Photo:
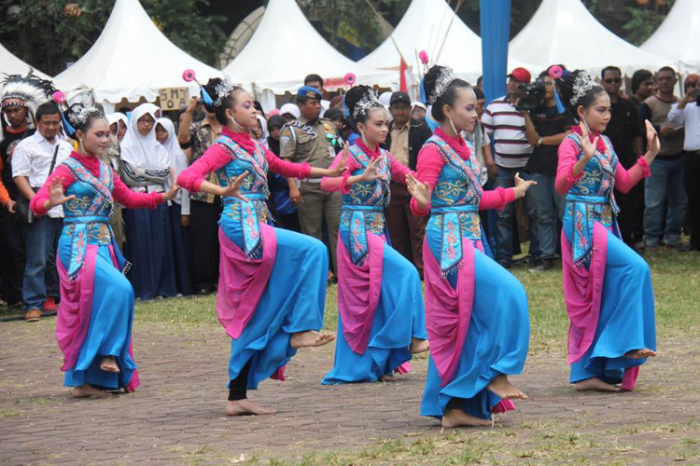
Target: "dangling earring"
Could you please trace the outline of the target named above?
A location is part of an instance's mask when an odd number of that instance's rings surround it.
[[[83,139],[81,138],[78,139],[79,145],[79,149],[81,154],[85,154],[85,151],[83,145]]]
[[[361,132],[361,136],[364,144],[366,145],[364,146],[368,146],[367,141],[365,137],[365,133],[363,132]]]
[[[460,135],[457,130],[453,122],[452,116],[448,115],[449,121],[452,129],[456,137],[459,137]]]

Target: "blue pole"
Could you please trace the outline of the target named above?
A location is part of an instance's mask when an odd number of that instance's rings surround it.
[[[487,104],[506,93],[507,60],[508,54],[508,46],[510,35],[510,22],[511,0],[480,0],[480,13],[482,48],[483,74],[483,87]]]

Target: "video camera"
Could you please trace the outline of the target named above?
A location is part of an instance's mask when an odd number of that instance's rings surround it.
[[[545,98],[545,84],[544,79],[540,78],[534,82],[529,84],[521,84],[520,89],[525,91],[525,96],[517,101],[516,108],[521,111],[530,111],[540,107],[544,104]]]

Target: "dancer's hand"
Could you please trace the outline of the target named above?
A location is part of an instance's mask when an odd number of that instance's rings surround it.
[[[219,194],[222,198],[225,197],[234,197],[239,199],[245,202],[248,202],[248,199],[240,193],[240,189],[244,182],[245,178],[250,174],[246,171],[240,176],[229,179],[229,183],[226,187],[222,187]]]
[[[377,167],[381,160],[382,156],[379,156],[369,162],[366,168],[361,176],[362,181],[365,182],[373,181],[379,177],[377,173]]]
[[[344,148],[338,156],[340,157],[340,161],[335,168],[330,168],[331,173],[327,176],[335,177],[340,176],[346,171],[346,166],[347,156],[349,152],[349,145],[346,141]]]
[[[515,186],[514,188],[516,199],[523,198],[528,189],[532,186],[538,184],[534,181],[530,180],[526,181],[521,178],[517,172],[514,178],[515,182]]]
[[[647,152],[645,156],[647,163],[650,164],[655,158],[658,154],[660,150],[660,143],[658,134],[649,120],[645,120],[647,142],[648,148]]]
[[[431,194],[432,189],[428,183],[422,183],[409,173],[406,177],[406,183],[409,194],[414,198],[421,208],[426,208],[430,204]]]
[[[177,179],[174,171],[171,167],[170,172],[171,184],[170,188],[167,192],[163,194],[163,198],[164,202],[170,201],[174,199],[180,190],[180,186],[177,183]]]
[[[593,141],[590,140],[589,133],[587,126],[583,122],[579,124],[582,135],[581,140],[581,144],[583,152],[583,158],[587,161],[591,160],[594,157],[598,141],[600,136],[595,137]]]
[[[52,180],[52,181],[48,203],[46,206],[47,210],[52,208],[63,204],[73,199],[75,199],[75,195],[65,196],[63,186],[63,181],[62,177],[57,177]]]

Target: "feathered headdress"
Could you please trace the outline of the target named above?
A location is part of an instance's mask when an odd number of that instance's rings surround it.
[[[27,108],[29,113],[30,123],[34,124],[36,109],[42,104],[48,102],[55,89],[52,82],[35,76],[31,68],[26,77],[19,75],[7,75],[0,90],[0,109],[10,106],[19,106]],[[2,130],[0,128],[0,142],[5,137]]]

